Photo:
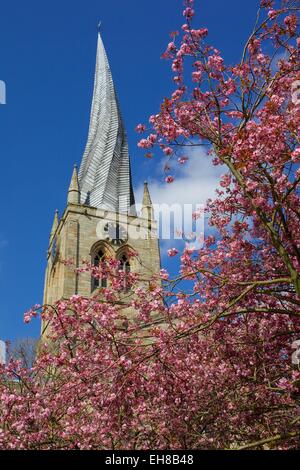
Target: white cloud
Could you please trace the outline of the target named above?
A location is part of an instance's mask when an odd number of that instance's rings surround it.
[[[172,204],[176,203],[185,204],[205,204],[207,199],[215,196],[215,190],[218,185],[218,180],[224,169],[219,166],[214,166],[211,161],[212,157],[207,156],[205,151],[199,147],[195,147],[184,153],[190,158],[184,165],[177,164],[178,170],[178,174],[173,183],[169,184],[165,182],[151,179],[148,181],[151,197],[154,204]],[[142,201],[143,187],[141,184],[136,191],[137,197],[137,201]],[[161,181],[164,175],[161,169]]]
[[[179,165],[176,161],[174,164],[174,170],[176,164],[175,181],[170,184],[164,182],[164,175],[160,165],[160,180],[150,179],[148,183],[151,197],[154,205],[159,205],[166,204],[170,206],[176,204],[184,205],[189,204],[193,205],[200,204],[205,205],[208,198],[214,198],[220,175],[225,172],[224,167],[217,166],[212,165],[212,156],[207,156],[206,151],[199,147],[192,147],[189,151],[184,153],[190,159],[183,165]],[[170,240],[161,240],[161,247],[163,253],[172,246],[178,245],[178,240],[176,244],[173,239]],[[137,188],[136,194],[138,203],[142,200],[143,190],[143,184]],[[159,217],[156,212],[156,219]],[[173,170],[169,173],[174,174]],[[180,244],[182,248],[182,240]],[[192,221],[190,227],[192,226]]]

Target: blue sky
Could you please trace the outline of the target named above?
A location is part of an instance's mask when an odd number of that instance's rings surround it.
[[[0,105],[0,145],[1,167],[0,204],[1,213],[0,234],[0,339],[10,339],[39,335],[39,322],[34,322],[29,326],[23,324],[23,312],[42,299],[46,250],[54,211],[57,207],[61,213],[65,207],[66,195],[73,165],[80,162],[87,134],[93,82],[98,20],[102,21],[101,32],[112,70],[128,135],[135,187],[140,195],[140,185],[146,179],[150,179],[156,196],[169,189],[164,186],[159,157],[150,162],[136,146],[138,137],[134,130],[137,123],[146,122],[150,114],[156,113],[160,103],[174,89],[168,62],[161,60],[160,56],[169,40],[169,32],[178,29],[182,23],[182,0],[116,0],[109,2],[101,0],[60,0],[42,1],[38,0],[12,1],[1,4],[0,25],[0,80],[5,81],[7,89],[7,105]],[[226,61],[232,63],[239,60],[243,43],[249,34],[254,20],[258,1],[222,0],[195,0],[197,14],[195,24],[209,29],[209,42],[221,50]],[[204,178],[211,174],[210,164],[199,161],[198,174]],[[175,188],[180,198],[180,187]]]

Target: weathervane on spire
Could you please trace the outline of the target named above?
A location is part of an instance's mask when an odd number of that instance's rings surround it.
[[[102,21],[100,20],[98,23],[97,28],[98,32],[100,32],[100,28],[101,28]]]

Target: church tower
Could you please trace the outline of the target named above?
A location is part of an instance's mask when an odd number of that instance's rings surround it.
[[[100,34],[98,36],[95,76],[88,137],[79,171],[74,167],[67,195],[67,205],[60,219],[56,210],[50,236],[47,260],[44,295],[44,304],[51,304],[62,298],[68,298],[74,294],[89,296],[102,287],[106,287],[106,279],[93,280],[89,273],[75,273],[74,268],[79,267],[86,261],[96,265],[106,257],[119,259],[121,268],[139,273],[144,283],[154,274],[158,274],[160,267],[159,242],[152,204],[147,184],[145,183],[143,200],[140,213],[137,214],[132,184],[127,139],[107,57]],[[133,250],[138,254],[135,258],[129,258],[127,254]],[[65,261],[73,262],[71,269]]]

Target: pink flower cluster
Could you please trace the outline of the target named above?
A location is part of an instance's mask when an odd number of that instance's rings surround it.
[[[294,25],[295,6],[289,8],[289,2],[277,2],[262,0],[263,18],[247,42],[242,62],[228,66],[217,49],[194,39],[190,25],[193,14],[193,1],[186,0],[181,42],[178,50],[170,45],[168,53],[185,94],[175,99],[164,99],[159,112],[149,118],[154,133],[139,142],[141,148],[149,148],[157,144],[171,159],[173,144],[180,153],[191,147],[199,159],[200,170],[204,158],[225,169],[214,199],[209,199],[204,210],[209,226],[207,235],[198,249],[188,244],[180,255],[180,266],[173,280],[165,269],[149,278],[141,277],[137,272],[123,273],[115,260],[108,260],[98,267],[87,264],[77,270],[77,275],[106,276],[108,287],[87,298],[77,295],[42,308],[36,306],[24,315],[26,322],[40,313],[47,330],[33,368],[27,370],[20,360],[11,360],[7,367],[0,366],[0,449],[86,449],[90,450],[111,449],[267,449],[294,450],[299,448],[299,412],[300,378],[299,365],[293,363],[294,351],[293,342],[299,339],[300,323],[300,306],[299,137],[300,119],[299,106],[291,95],[292,86],[299,78],[299,58],[295,48]],[[203,73],[196,88],[189,89],[193,69]],[[180,251],[171,247],[167,254],[174,258]],[[274,68],[271,57],[282,56]],[[195,220],[205,214],[200,210],[193,215]],[[173,176],[167,176],[167,182],[173,182]]]
[[[146,130],[146,126],[143,124],[138,124],[136,127],[136,132],[141,133],[142,133]]]
[[[169,175],[165,178],[165,182],[169,184],[173,182],[174,181],[174,177],[170,175]]]
[[[168,250],[168,256],[173,257],[177,255],[178,254],[178,250],[176,248],[172,248]]]

